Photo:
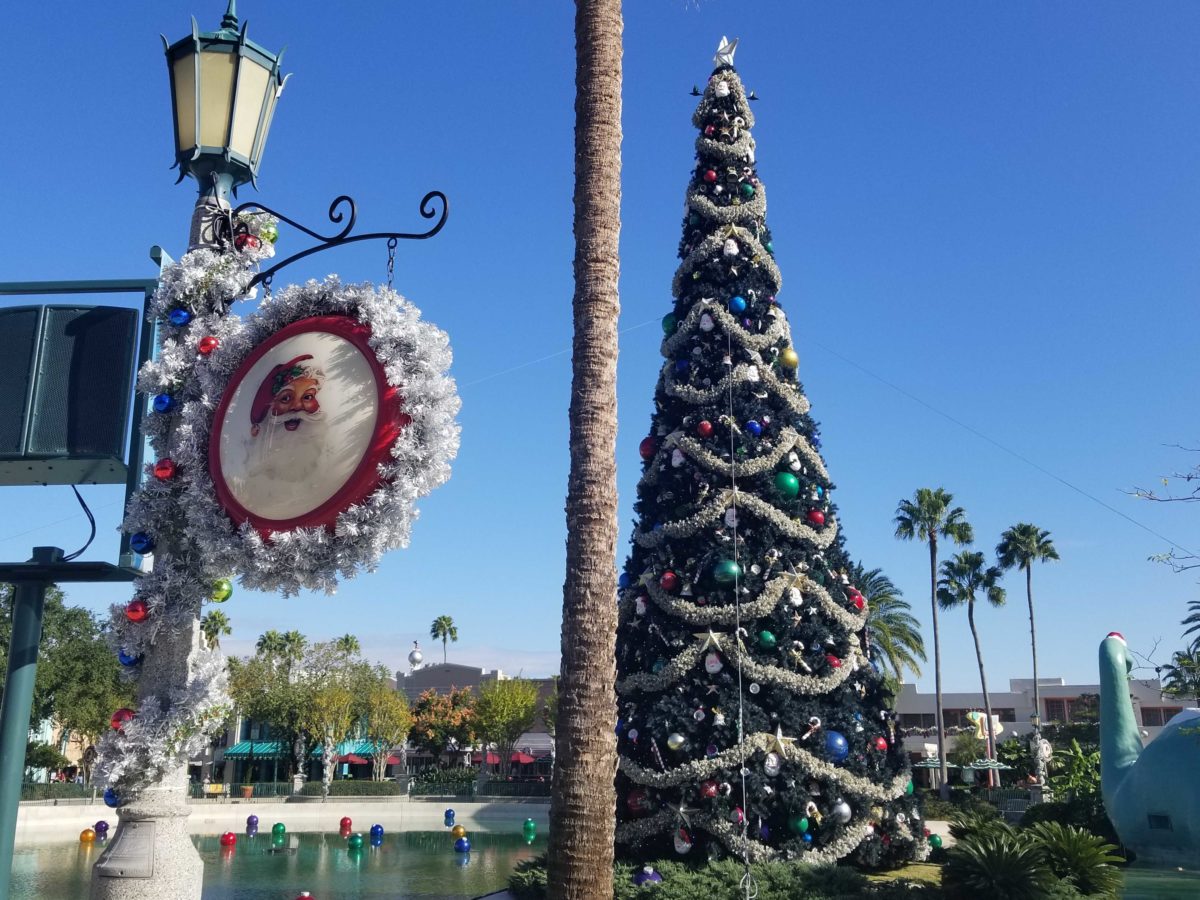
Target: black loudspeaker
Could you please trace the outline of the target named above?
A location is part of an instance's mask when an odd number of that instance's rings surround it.
[[[113,484],[126,482],[125,449],[129,434],[129,421],[139,313],[134,309],[115,307],[43,305],[0,309],[0,485],[33,484]]]

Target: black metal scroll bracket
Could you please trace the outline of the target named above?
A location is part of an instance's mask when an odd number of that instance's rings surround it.
[[[346,218],[346,214],[338,208],[344,204],[348,205],[348,221],[337,234],[326,236],[312,230],[281,213],[253,201],[242,204],[232,210],[230,218],[235,224],[242,213],[267,213],[321,242],[316,245],[296,253],[260,272],[250,281],[247,290],[265,281],[269,285],[274,274],[281,269],[303,258],[334,247],[361,241],[381,239],[387,240],[391,249],[400,240],[423,240],[433,237],[444,227],[448,214],[448,201],[443,192],[435,190],[428,193],[422,198],[419,209],[421,216],[426,219],[438,218],[430,230],[420,233],[382,232],[354,235],[350,234],[356,222],[356,208],[354,200],[346,195],[339,196],[330,205],[328,216],[332,223],[339,224]],[[440,200],[440,214],[435,202]]]

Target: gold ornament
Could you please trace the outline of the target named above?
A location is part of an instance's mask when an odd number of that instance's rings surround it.
[[[783,350],[779,355],[779,360],[780,364],[789,369],[796,369],[799,364],[799,356],[793,348],[789,347]]]

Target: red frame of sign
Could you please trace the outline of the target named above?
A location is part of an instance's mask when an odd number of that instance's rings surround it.
[[[302,527],[325,527],[332,530],[338,514],[364,499],[383,482],[377,467],[390,459],[390,450],[401,430],[412,420],[402,411],[403,399],[396,388],[388,384],[384,370],[369,343],[371,327],[345,314],[305,317],[282,328],[255,347],[230,378],[215,412],[208,450],[209,471],[219,502],[233,521],[238,524],[248,521],[265,536]],[[220,463],[220,441],[227,408],[237,388],[259,360],[284,340],[309,332],[329,333],[348,341],[364,355],[374,376],[378,414],[374,430],[366,451],[352,474],[335,494],[313,510],[290,519],[267,519],[249,512],[235,499],[224,478]]]

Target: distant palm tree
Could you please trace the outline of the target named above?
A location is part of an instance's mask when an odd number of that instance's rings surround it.
[[[895,520],[895,537],[904,540],[918,540],[929,543],[932,627],[934,643],[935,683],[935,703],[938,755],[941,763],[939,792],[942,799],[949,799],[949,784],[947,778],[944,719],[943,715],[939,635],[937,611],[937,549],[939,537],[945,537],[960,545],[972,543],[974,537],[972,528],[966,520],[962,507],[952,507],[953,495],[940,488],[918,488],[912,500],[901,500],[898,505]]]
[[[213,610],[204,615],[200,622],[201,630],[209,646],[214,649],[218,648],[220,643],[220,637],[232,634],[229,618],[222,610]]]
[[[870,641],[869,660],[878,665],[885,676],[889,674],[899,683],[903,683],[905,669],[909,669],[916,678],[921,674],[919,663],[927,659],[918,621],[909,612],[910,604],[902,598],[902,593],[880,569],[866,571],[860,562],[852,566],[850,573],[851,582],[862,594],[867,603],[868,624]]]
[[[1185,638],[1189,635],[1196,634],[1190,645],[1192,655],[1200,655],[1200,599],[1189,602],[1188,607],[1189,615],[1180,623],[1189,627],[1182,633]]]
[[[308,642],[304,635],[296,630],[291,630],[281,635],[280,655],[284,657],[288,663],[293,664],[298,662],[302,658]]]
[[[337,652],[349,656],[357,656],[361,651],[361,645],[357,637],[351,634],[346,634],[334,640],[334,647]]]
[[[1162,693],[1168,696],[1189,699],[1200,695],[1200,655],[1193,651],[1177,651],[1173,654],[1171,662],[1160,667],[1158,673],[1162,679]]]
[[[963,551],[943,563],[937,596],[938,602],[942,609],[949,610],[965,605],[977,656],[986,717],[987,755],[990,760],[995,758],[995,736],[983,657],[974,615],[976,595],[981,591],[993,607],[1003,606],[1006,598],[1004,589],[998,585],[1003,573],[999,566],[986,566],[983,552]]]
[[[1032,563],[1059,560],[1059,555],[1050,538],[1050,532],[1029,523],[1019,523],[1004,531],[996,549],[999,566],[1005,570],[1016,568],[1025,571],[1031,640],[1034,709],[1036,714],[1034,735],[1035,741],[1041,738],[1041,712],[1038,676],[1038,663],[1032,589]],[[1035,776],[1044,784],[1045,764],[1041,754],[1035,754]]]
[[[436,618],[432,623],[430,633],[432,639],[443,641],[444,665],[446,662],[446,650],[447,640],[457,642],[459,634],[451,616],[443,615]]]
[[[255,647],[256,651],[260,656],[267,657],[277,657],[283,654],[284,640],[283,636],[279,631],[272,629],[262,634],[257,641]]]

